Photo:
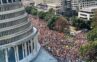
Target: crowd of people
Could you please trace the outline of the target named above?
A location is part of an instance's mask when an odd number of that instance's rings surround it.
[[[32,21],[33,26],[34,26],[38,29],[39,33],[39,41],[42,47],[43,47],[47,50],[54,56],[60,61],[58,62],[63,62],[61,61],[66,62],[68,62],[70,60],[72,62],[78,62],[76,61],[79,57],[79,51],[78,51],[81,45],[84,44],[84,43],[86,40],[84,36],[84,33],[82,32],[76,35],[75,37],[71,38],[65,38],[65,37],[64,33],[56,32],[58,31],[50,30],[47,26],[47,25],[46,21],[32,17],[31,15],[30,18]]]

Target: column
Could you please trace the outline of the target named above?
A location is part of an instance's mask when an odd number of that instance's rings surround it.
[[[31,41],[30,45],[31,43],[31,51],[33,54],[33,43],[32,38],[30,41]]]
[[[27,58],[27,48],[26,41],[24,45],[25,45],[25,55]]]
[[[8,0],[7,1],[7,3],[9,3]]]
[[[30,41],[26,42],[28,43],[28,52],[30,55],[30,46],[29,48],[30,44]]]
[[[8,62],[8,56],[7,49],[4,50],[5,54],[5,61]]]
[[[18,48],[18,44],[16,47],[17,59],[18,62],[19,62],[19,55]]]
[[[19,62],[18,50],[18,47],[16,46],[14,47],[15,55],[16,62]]]
[[[25,52],[24,44],[22,44],[23,56],[24,59],[25,55],[24,50]]]
[[[12,4],[13,2],[13,0],[12,0]]]
[[[2,0],[1,0],[1,4],[3,4]]]

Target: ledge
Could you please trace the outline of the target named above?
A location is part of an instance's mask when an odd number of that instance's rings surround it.
[[[26,42],[32,38],[34,38],[37,33],[38,35],[38,32],[36,28],[34,27],[33,26],[33,30],[32,34],[31,34],[28,36],[17,41],[15,41],[11,43],[3,45],[0,45],[0,50],[5,49],[9,47],[12,47],[23,43]]]

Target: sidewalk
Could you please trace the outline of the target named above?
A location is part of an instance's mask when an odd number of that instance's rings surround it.
[[[57,59],[56,59],[46,51],[45,50],[41,48],[39,53],[35,60],[31,61],[34,62],[57,62]]]

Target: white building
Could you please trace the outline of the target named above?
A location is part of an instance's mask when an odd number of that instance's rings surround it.
[[[80,11],[82,9],[86,7],[95,6],[97,6],[97,0],[71,0],[72,11],[73,10]]]
[[[82,8],[93,6],[97,6],[97,0],[79,0],[79,10],[84,9]]]
[[[93,18],[95,10],[97,10],[97,6],[92,6],[90,7],[84,8],[79,11],[78,14],[78,18],[84,19],[87,20],[91,20],[91,18]]]

